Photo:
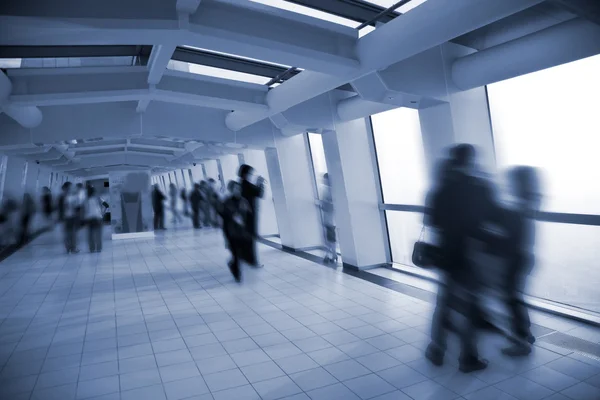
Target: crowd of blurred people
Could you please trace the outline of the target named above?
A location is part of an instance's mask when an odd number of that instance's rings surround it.
[[[521,166],[508,170],[506,193],[501,193],[495,186],[477,167],[477,155],[474,146],[462,144],[452,148],[448,157],[440,162],[435,183],[427,198],[424,226],[431,230],[430,246],[426,248],[431,253],[428,258],[439,271],[441,279],[431,329],[431,341],[425,355],[434,365],[443,365],[446,348],[446,336],[450,327],[455,327],[461,342],[459,367],[462,372],[470,372],[486,368],[489,362],[478,355],[477,331],[486,315],[482,303],[483,295],[488,288],[493,288],[505,304],[510,318],[510,344],[501,351],[508,356],[528,356],[535,339],[532,334],[530,320],[522,296],[527,277],[534,265],[533,248],[535,227],[533,218],[541,203],[541,192],[538,174],[534,168]],[[459,311],[460,323],[452,324],[451,310]],[[495,281],[490,281],[489,276],[497,276]]]
[[[108,204],[96,194],[95,189],[90,186],[86,187],[81,183],[74,184],[65,181],[61,188],[61,193],[55,197],[49,187],[43,187],[38,201],[29,193],[25,193],[20,204],[10,195],[6,193],[0,207],[0,248],[11,246],[21,246],[25,244],[31,239],[34,219],[37,217],[35,228],[44,229],[52,229],[56,223],[62,223],[64,242],[67,253],[75,253],[79,252],[77,244],[78,231],[87,225],[88,231],[88,244],[91,252],[100,252],[102,247],[102,229],[105,213],[108,208]]]
[[[239,181],[229,181],[226,188],[219,188],[215,179],[211,178],[193,184],[193,189],[189,192],[184,188],[179,191],[173,182],[168,186],[169,196],[165,195],[158,184],[153,185],[152,196],[152,202],[154,213],[154,227],[155,231],[165,230],[166,202],[172,215],[172,223],[176,225],[183,222],[183,218],[179,211],[183,209],[183,215],[191,218],[194,229],[211,228],[222,228],[227,246],[231,253],[229,267],[234,277],[237,281],[241,280],[240,262],[244,262],[254,267],[260,267],[256,253],[257,221],[258,206],[257,199],[263,197],[265,180],[260,176],[255,176],[252,166],[245,164],[239,167],[238,175]]]

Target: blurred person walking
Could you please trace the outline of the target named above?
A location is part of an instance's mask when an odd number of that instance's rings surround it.
[[[331,187],[328,173],[323,174],[323,187],[322,198],[319,202],[319,204],[322,214],[323,229],[326,248],[326,254],[324,260],[325,263],[332,263],[337,264],[338,259],[337,252],[336,230],[335,226],[333,201],[331,193]]]
[[[257,199],[262,198],[264,194],[264,187],[265,179],[261,176],[256,177],[256,184],[252,182],[254,169],[250,165],[244,164],[239,167],[238,174],[241,181],[241,195],[247,202],[250,208],[250,212],[245,215],[244,225],[247,230],[249,238],[245,243],[242,250],[242,258],[251,265],[255,267],[261,266],[258,261],[256,251],[257,225],[258,209]]]
[[[166,200],[166,196],[161,191],[158,184],[154,184],[152,195],[152,202],[154,214],[154,230],[165,230],[164,221],[165,213],[164,207],[165,209],[164,201]]]
[[[473,241],[482,238],[484,225],[487,221],[495,219],[494,212],[495,206],[491,189],[480,179],[474,176],[476,155],[474,147],[466,143],[453,147],[450,159],[440,169],[440,182],[430,196],[426,219],[427,224],[435,229],[439,240],[439,266],[442,273],[442,282],[438,289],[436,308],[432,317],[431,342],[426,349],[426,357],[435,365],[442,365],[444,360],[448,324],[453,298],[461,296],[465,298],[466,309],[462,310],[464,323],[458,328],[461,345],[461,353],[459,359],[459,370],[466,373],[487,368],[488,361],[479,358],[475,323],[480,308],[478,295],[479,287],[475,266],[470,257],[470,253]]]
[[[188,195],[186,189],[187,188],[182,188],[180,192],[180,196],[182,203],[183,212],[184,216],[188,216],[190,215],[189,211],[188,202]]]
[[[77,244],[77,231],[79,226],[80,218],[79,213],[81,209],[77,187],[73,186],[71,182],[67,181],[62,186],[63,193],[60,202],[64,227],[64,242],[67,253],[78,253],[79,251]]]
[[[508,174],[510,200],[509,204],[503,209],[501,224],[505,231],[504,245],[499,249],[507,262],[507,269],[504,275],[503,294],[510,314],[511,332],[510,340],[512,344],[501,351],[505,354],[511,356],[524,356],[529,354],[535,339],[531,332],[531,324],[527,308],[522,295],[527,279],[535,264],[534,250],[535,234],[535,224],[534,217],[541,204],[540,178],[535,168],[523,166],[511,168]]]
[[[28,193],[23,194],[23,199],[20,211],[20,235],[18,243],[20,245],[26,244],[29,239],[30,235],[30,224],[31,220],[34,216],[36,211],[36,206],[35,202],[32,196]]]
[[[102,251],[102,227],[103,223],[102,204],[102,200],[96,195],[95,190],[92,186],[88,186],[87,191],[87,197],[84,206],[84,218],[88,227],[88,239],[89,251],[92,253]]]
[[[192,220],[194,229],[201,229],[201,223],[200,212],[201,214],[204,199],[204,195],[201,189],[201,184],[195,183],[192,191],[190,195],[190,202],[192,214]]]
[[[245,224],[250,219],[247,215],[251,213],[251,208],[247,201],[242,197],[242,189],[239,183],[234,181],[229,181],[228,186],[228,190],[229,194],[225,199],[219,211],[223,221],[223,230],[226,240],[226,244],[231,253],[231,259],[228,265],[237,283],[241,281],[241,275],[240,262],[242,258],[242,252],[246,244],[250,239],[248,230]]]
[[[179,213],[177,209],[177,203],[178,193],[177,188],[175,184],[171,183],[169,187],[170,205],[170,209],[172,214],[173,220],[172,218],[172,223],[175,224],[178,222],[182,222],[182,218]]]
[[[45,218],[47,222],[51,222],[53,211],[54,213],[53,204],[52,191],[45,185],[42,189],[41,203],[42,207],[42,211]]]

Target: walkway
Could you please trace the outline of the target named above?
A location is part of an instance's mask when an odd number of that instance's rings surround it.
[[[152,240],[107,241],[102,254],[65,255],[49,236],[44,236],[0,264],[0,398],[15,400],[33,399],[54,400],[89,399],[120,400],[189,399],[201,400],[294,399],[331,400],[376,399],[380,400],[521,399],[559,399],[597,400],[600,392],[600,362],[550,345],[537,346],[531,357],[517,362],[500,356],[498,348],[505,342],[497,336],[487,335],[482,338],[481,353],[490,359],[490,369],[470,375],[458,373],[454,354],[447,357],[447,366],[435,368],[423,359],[432,308],[429,303],[263,245],[259,246],[264,269],[246,269],[242,286],[234,283],[225,265],[227,257],[220,232],[168,231]],[[457,342],[452,338],[449,349],[456,353]]]

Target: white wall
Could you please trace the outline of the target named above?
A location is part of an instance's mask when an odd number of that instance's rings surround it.
[[[263,236],[278,234],[279,232],[276,215],[269,173],[265,151],[261,150],[244,150],[244,161],[255,169],[255,173],[262,176],[267,179],[264,195],[259,204],[259,234]],[[239,164],[239,156],[234,156],[236,165]],[[236,171],[236,178],[237,176],[237,169]]]

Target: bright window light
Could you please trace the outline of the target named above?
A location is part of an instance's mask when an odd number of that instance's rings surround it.
[[[322,20],[354,28],[358,27],[361,23],[351,20],[335,15],[331,14],[311,8],[292,3],[282,0],[251,0],[251,1],[269,6],[296,13],[301,14]]]
[[[0,68],[10,69],[19,68],[21,67],[21,63],[22,59],[18,58],[14,58],[12,59],[0,59]]]
[[[241,56],[239,55],[226,53],[190,46],[181,46],[181,47],[192,50],[196,50],[225,56],[261,63],[288,69],[292,67],[290,66],[284,65],[271,62],[253,58]]]
[[[267,84],[271,79],[271,78],[218,68],[196,64],[173,60],[170,60],[167,69],[178,71],[187,72],[200,75],[210,76],[218,78],[262,85]]]
[[[396,11],[402,14],[406,13],[427,1],[428,0],[412,0],[395,10]],[[368,2],[379,6],[387,9],[399,1],[397,0],[365,0]]]

